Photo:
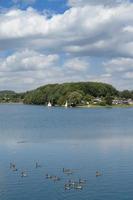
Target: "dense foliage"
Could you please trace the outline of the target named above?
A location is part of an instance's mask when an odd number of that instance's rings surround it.
[[[5,91],[0,91],[0,103],[8,103],[13,102],[11,103],[22,102],[23,101],[25,94],[26,93],[15,93],[14,91],[4,90]]]
[[[50,101],[54,106],[56,104],[61,105],[65,104],[66,101],[68,101],[68,104],[72,104],[75,105],[79,104],[83,104],[86,102],[90,102],[96,97],[106,97],[107,95],[114,96],[118,96],[119,94],[119,92],[112,86],[108,84],[103,83],[91,82],[79,82],[77,83],[70,83],[56,84],[52,84],[46,85],[30,92],[27,92],[24,99],[24,103],[31,104],[48,104],[46,103]]]
[[[114,98],[115,99],[133,99],[133,91],[123,90],[125,91],[118,91],[111,85],[103,83],[93,82],[76,82],[78,83],[73,83],[53,84],[49,84],[38,88],[34,90],[23,93],[16,93],[13,91],[1,91],[0,94],[0,103],[21,102],[25,102],[23,103],[27,104],[46,105],[49,101],[54,105],[64,105],[67,100],[68,105],[74,106],[79,105],[94,104],[94,103],[98,104],[102,106],[107,105],[111,105]],[[100,98],[100,101],[97,100],[97,98]]]

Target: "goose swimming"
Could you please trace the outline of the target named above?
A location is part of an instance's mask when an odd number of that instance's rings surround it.
[[[60,181],[60,177],[54,176],[53,175],[51,179],[54,181]]]
[[[51,175],[47,174],[46,175],[46,179],[51,179],[53,177]]]
[[[21,173],[21,177],[27,177],[27,173],[23,171]]]
[[[86,180],[79,179],[79,184],[86,184]]]
[[[12,169],[12,171],[17,171],[16,165],[14,163],[10,163],[10,169]]]
[[[80,183],[72,180],[70,180],[68,181],[69,185],[74,186]]]
[[[102,176],[102,174],[98,171],[96,171],[96,177]]]
[[[72,170],[63,168],[63,173],[69,175],[69,174],[73,174]]]
[[[65,184],[64,186],[65,190],[70,190],[71,189],[71,185],[69,184]]]
[[[40,168],[41,166],[37,161],[36,164],[36,168]]]
[[[79,189],[79,190],[83,189],[83,186],[80,184],[78,184],[74,186],[74,189]]]

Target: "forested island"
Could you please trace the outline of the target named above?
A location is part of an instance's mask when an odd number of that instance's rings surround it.
[[[109,84],[97,82],[77,82],[75,83],[50,84],[46,85],[45,85],[34,90],[21,93],[17,93],[13,91],[1,91],[0,94],[0,103],[21,103],[28,104],[43,105],[47,105],[49,101],[50,102],[52,106],[63,106],[67,101],[67,105],[72,107],[79,106],[102,106],[121,105],[133,105],[133,91],[126,90],[122,91],[119,91],[111,85]]]

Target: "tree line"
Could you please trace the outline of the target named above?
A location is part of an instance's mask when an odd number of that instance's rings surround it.
[[[84,105],[88,103],[91,104],[94,100],[95,98],[99,97],[103,100],[98,104],[105,105],[111,105],[113,99],[117,97],[120,98],[129,99],[129,98],[133,99],[133,91],[126,90],[124,91],[119,91],[111,85],[109,84],[97,82],[78,82],[76,83],[71,83],[55,84],[51,84],[45,85],[34,90],[25,92],[26,93],[16,93],[13,91],[1,91],[0,94],[0,102],[22,102],[26,104],[46,105],[49,101],[50,101],[52,105],[64,105],[67,100],[69,106],[70,105],[74,105],[72,106],[80,105]]]
[[[102,100],[101,105],[106,105],[106,104],[110,105],[112,100],[114,97],[125,98],[133,98],[133,91],[123,91],[121,92],[114,88],[112,85],[104,83],[94,82],[79,82],[75,83],[71,83],[55,84],[50,84],[40,87],[35,90],[26,93],[24,100],[24,103],[29,104],[37,104],[37,105],[41,104],[45,105],[46,104],[50,101],[53,105],[64,105],[67,100],[68,104],[69,105],[73,105],[73,106],[86,104],[87,103],[92,103],[96,97],[100,97]]]

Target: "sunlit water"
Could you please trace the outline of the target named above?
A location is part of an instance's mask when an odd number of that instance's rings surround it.
[[[133,108],[99,109],[84,109],[76,108],[72,109],[58,108],[48,108],[41,106],[11,105],[0,105],[0,200],[87,200],[133,200]],[[73,189],[68,191],[64,191],[64,184],[70,179],[77,180],[80,178],[87,179],[87,182],[83,189],[78,191]],[[46,173],[59,176],[62,179],[58,182],[54,182],[45,178]],[[65,175],[62,171],[63,167],[73,169],[74,173],[71,175]],[[9,169],[10,162],[15,162],[19,171],[15,172]],[[21,178],[21,170],[26,170],[28,176]],[[102,171],[102,176],[96,178],[95,174],[96,170]],[[35,168],[36,160],[41,164],[41,168]]]

